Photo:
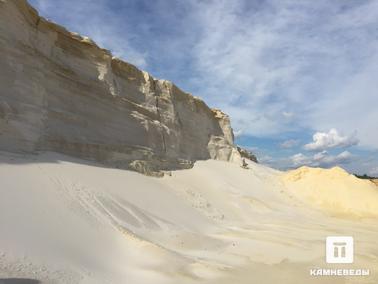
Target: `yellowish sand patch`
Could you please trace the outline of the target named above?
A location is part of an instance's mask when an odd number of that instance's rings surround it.
[[[283,174],[282,179],[285,185],[292,194],[301,200],[332,214],[354,217],[378,217],[378,190],[376,186],[369,181],[359,179],[339,167],[329,169],[301,167],[297,169]]]

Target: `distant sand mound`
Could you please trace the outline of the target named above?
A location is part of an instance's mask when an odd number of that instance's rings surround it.
[[[302,167],[288,172],[283,175],[283,181],[286,186],[295,196],[303,201],[334,215],[340,215],[354,217],[378,217],[378,192],[377,187],[369,181],[359,179],[339,167],[328,169]]]

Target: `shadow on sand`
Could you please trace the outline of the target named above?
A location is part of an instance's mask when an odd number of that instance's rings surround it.
[[[0,284],[41,284],[41,282],[37,280],[32,279],[18,278],[10,278],[4,279],[0,278]]]

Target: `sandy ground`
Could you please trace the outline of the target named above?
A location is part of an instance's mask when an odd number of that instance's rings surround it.
[[[163,178],[151,178],[132,172],[110,168],[52,153],[30,156],[0,153],[0,284],[69,283],[221,283],[378,283],[378,188],[371,183],[356,179],[340,169],[324,170],[304,168],[286,174],[251,162],[248,171],[235,164],[210,160],[196,163],[193,169],[173,172]],[[337,235],[353,236],[355,240],[355,260],[353,264],[325,264],[325,237]],[[359,268],[370,269],[370,276],[360,277],[325,276],[321,277],[309,276],[312,268]]]

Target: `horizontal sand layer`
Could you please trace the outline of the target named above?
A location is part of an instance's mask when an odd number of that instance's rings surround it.
[[[175,171],[162,178],[147,177],[134,172],[110,168],[52,153],[30,156],[1,153],[0,158],[0,278],[23,278],[39,280],[43,283],[287,283],[377,283],[378,252],[377,187],[352,177],[340,169],[326,170],[303,168],[285,174],[251,162],[246,170],[235,164],[213,160],[197,162],[192,170]],[[325,261],[325,237],[335,235],[354,236],[355,242],[355,263],[341,266],[341,268],[370,268],[370,277],[318,277],[310,276],[310,268],[337,268],[341,265],[327,265]]]

